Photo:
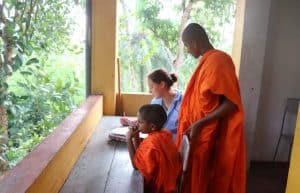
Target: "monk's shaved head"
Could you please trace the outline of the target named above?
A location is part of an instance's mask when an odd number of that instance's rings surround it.
[[[182,38],[183,42],[192,42],[194,41],[199,42],[197,41],[204,42],[209,42],[209,39],[203,27],[196,23],[190,23],[184,30],[182,34]]]
[[[209,50],[214,49],[212,45],[210,44],[209,39],[206,33],[204,28],[200,25],[196,23],[190,23],[184,30],[182,34],[182,40],[184,44],[187,49],[188,53],[189,53],[196,58],[197,58],[202,55]]]

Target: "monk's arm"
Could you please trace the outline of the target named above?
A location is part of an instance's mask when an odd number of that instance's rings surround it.
[[[198,121],[201,121],[203,125],[204,124],[217,119],[225,117],[226,115],[236,109],[236,105],[229,100],[228,100],[224,95],[221,103],[218,108],[217,108],[212,112],[210,113],[205,117]]]
[[[206,116],[192,124],[189,131],[187,132],[190,132],[190,137],[192,138],[196,136],[199,131],[201,130],[202,126],[210,122],[211,121],[222,118],[237,108],[236,105],[229,100],[224,96],[223,96],[221,104],[212,112],[210,113]]]

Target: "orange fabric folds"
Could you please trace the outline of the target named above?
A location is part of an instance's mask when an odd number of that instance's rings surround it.
[[[150,135],[142,141],[137,150],[134,157],[134,164],[144,177],[146,187],[151,188],[152,193],[176,193],[176,183],[177,179],[181,172],[181,165],[180,156],[174,143],[172,138],[172,134],[168,131],[164,129],[164,130],[159,131],[148,134]]]
[[[212,112],[220,105],[222,96],[224,96],[236,105],[237,109],[220,120],[215,120],[204,126],[196,139],[192,144],[187,175],[186,183],[184,187],[185,193],[245,193],[246,170],[245,147],[243,124],[243,112],[238,81],[235,73],[235,69],[231,57],[219,50],[210,50],[204,54],[190,80],[185,93],[179,114],[179,123],[177,137],[177,147],[180,147],[182,137],[184,132],[191,124]]]

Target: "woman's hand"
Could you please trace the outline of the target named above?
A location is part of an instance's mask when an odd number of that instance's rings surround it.
[[[136,127],[138,126],[138,124],[137,120],[132,120],[132,121],[129,119],[125,117],[121,117],[120,120],[121,125],[125,126]]]
[[[129,127],[136,128],[137,130],[138,126],[138,121],[136,120],[130,121],[129,119],[128,125]]]
[[[130,121],[131,122],[128,118],[124,117],[121,117],[120,119],[120,123],[124,126],[129,126]]]

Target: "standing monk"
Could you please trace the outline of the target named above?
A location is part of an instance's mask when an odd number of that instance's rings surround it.
[[[199,24],[191,23],[185,29],[182,35],[182,39],[189,53],[196,58],[202,56],[190,80],[186,89],[179,114],[179,120],[177,140],[177,147],[180,147],[183,134],[188,134],[190,138],[191,148],[187,172],[184,184],[184,193],[245,193],[246,171],[245,143],[243,125],[243,111],[238,80],[237,79],[233,62],[230,56],[223,52],[213,48],[204,29]]]

